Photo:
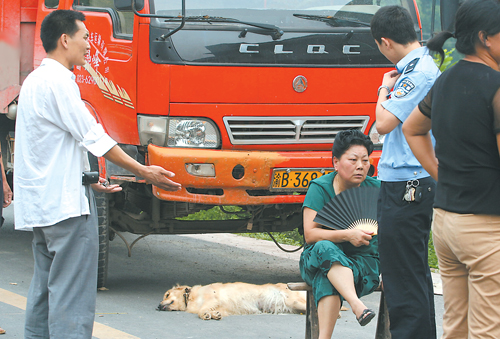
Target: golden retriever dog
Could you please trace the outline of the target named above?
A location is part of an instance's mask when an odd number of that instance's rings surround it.
[[[306,313],[306,292],[302,291],[292,291],[288,289],[287,285],[282,283],[258,285],[240,282],[233,283],[216,283],[204,286],[198,285],[191,287],[178,285],[167,291],[164,296],[163,300],[157,308],[161,311],[184,311],[198,315],[202,320],[219,320],[228,315],[236,315],[270,313],[274,314],[285,313]]]

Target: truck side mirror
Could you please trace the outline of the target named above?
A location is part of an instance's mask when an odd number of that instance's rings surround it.
[[[441,29],[452,32],[454,31],[455,15],[459,6],[462,1],[460,0],[440,0],[440,9],[441,25]]]
[[[132,0],[114,0],[114,5],[117,10],[122,11],[132,11]],[[135,8],[138,12],[144,8],[144,0],[135,0]]]

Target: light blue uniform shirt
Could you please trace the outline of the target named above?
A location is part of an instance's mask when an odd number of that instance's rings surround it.
[[[397,63],[396,68],[401,75],[397,82],[396,82],[388,100],[382,103],[383,107],[397,117],[401,122],[396,128],[386,135],[384,142],[382,154],[378,166],[378,179],[384,181],[392,182],[399,181],[403,181],[428,177],[429,175],[423,168],[413,154],[406,140],[402,131],[402,124],[408,117],[412,111],[425,96],[434,83],[440,72],[433,59],[425,46],[412,51]],[[433,146],[435,143],[434,137],[432,137]]]

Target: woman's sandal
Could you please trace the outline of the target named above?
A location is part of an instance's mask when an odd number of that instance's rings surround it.
[[[364,326],[368,324],[375,316],[375,312],[373,310],[366,308],[362,313],[357,319],[358,323],[362,326]]]

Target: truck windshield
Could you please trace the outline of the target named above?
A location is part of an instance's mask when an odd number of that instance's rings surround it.
[[[150,32],[151,46],[150,55],[152,61],[157,63],[184,64],[279,65],[301,65],[315,67],[324,66],[347,67],[364,67],[368,65],[386,65],[391,63],[379,52],[370,31],[370,21],[381,6],[399,5],[408,9],[413,19],[416,32],[419,31],[418,13],[414,5],[414,0],[223,0],[186,0],[185,26],[181,26],[182,0],[150,0],[150,13],[162,16],[151,20]],[[169,34],[178,27],[182,27],[174,34]]]
[[[381,6],[392,5],[400,5],[412,11],[404,0],[280,0],[188,0],[186,4],[186,17],[205,17],[232,19],[248,22],[274,25],[285,31],[293,31],[307,29],[320,30],[327,30],[333,27],[368,27],[373,15]],[[153,13],[161,15],[172,16],[172,21],[177,21],[181,13],[181,0],[153,0],[151,4]],[[224,25],[224,20],[213,21],[205,20],[205,24],[216,25]],[[201,21],[191,20],[185,24],[200,24]]]

